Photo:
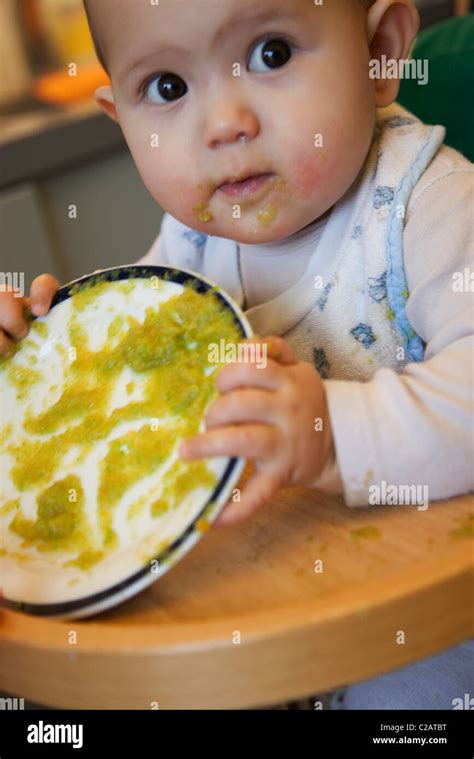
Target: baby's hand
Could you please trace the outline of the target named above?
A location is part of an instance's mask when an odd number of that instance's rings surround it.
[[[256,472],[246,483],[238,503],[229,502],[216,523],[220,525],[241,521],[271,498],[280,488],[299,485],[312,486],[334,454],[333,442],[324,385],[315,368],[307,362],[298,362],[291,347],[280,337],[271,337],[264,340],[253,338],[250,342],[265,342],[268,346],[268,360],[265,368],[258,367],[256,363],[234,363],[222,369],[216,379],[216,385],[221,394],[208,411],[206,418],[207,432],[181,443],[180,454],[184,460],[217,456],[234,456],[254,459]]]
[[[30,292],[30,297],[16,297],[13,291],[4,289],[0,291],[0,356],[11,352],[15,346],[15,342],[25,337],[29,333],[30,323],[27,317],[28,309],[36,316],[44,316],[49,310],[53,296],[60,285],[57,279],[49,274],[42,274],[32,281]]]

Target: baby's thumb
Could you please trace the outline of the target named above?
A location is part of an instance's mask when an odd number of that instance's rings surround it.
[[[33,280],[30,290],[30,297],[26,300],[32,312],[35,316],[44,316],[49,310],[55,292],[59,289],[60,285],[59,281],[53,276],[49,274],[42,274]]]

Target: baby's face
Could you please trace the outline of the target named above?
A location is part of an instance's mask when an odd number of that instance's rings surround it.
[[[360,171],[371,142],[376,112],[374,85],[368,76],[369,54],[365,12],[350,0],[333,0],[317,6],[313,0],[162,0],[156,5],[146,0],[100,0],[93,11],[109,67],[117,117],[144,183],[156,201],[175,218],[203,233],[249,243],[269,242],[289,236],[322,215],[344,195]],[[235,185],[236,180],[261,176],[257,181]]]

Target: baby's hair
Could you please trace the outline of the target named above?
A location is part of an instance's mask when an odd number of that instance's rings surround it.
[[[110,75],[107,65],[104,53],[101,46],[96,29],[94,24],[91,10],[90,5],[90,0],[83,0],[85,10],[94,47],[97,57],[106,72]]]
[[[103,50],[100,43],[96,29],[94,25],[92,14],[90,6],[91,0],[83,0],[85,10],[87,17],[92,39],[97,57],[106,72],[110,75]],[[367,8],[375,3],[377,0],[356,0],[357,4]]]

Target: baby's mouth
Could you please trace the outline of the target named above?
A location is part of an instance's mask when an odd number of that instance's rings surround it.
[[[272,173],[263,173],[245,177],[238,181],[227,181],[215,188],[227,196],[236,197],[245,197],[255,193],[266,185],[266,183],[275,175]]]

